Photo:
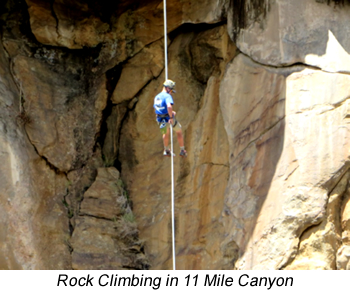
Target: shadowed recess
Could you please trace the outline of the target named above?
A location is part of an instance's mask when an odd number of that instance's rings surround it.
[[[343,5],[348,4],[350,4],[350,0],[316,0],[316,2],[321,3],[327,3],[329,5],[332,3],[337,4],[335,5],[339,4]]]
[[[230,6],[229,10],[233,14],[231,15],[233,30],[233,40],[235,41],[240,31],[248,26],[250,22],[254,21],[258,21],[260,17],[265,18],[267,13],[269,10],[269,5],[270,0],[230,0]]]

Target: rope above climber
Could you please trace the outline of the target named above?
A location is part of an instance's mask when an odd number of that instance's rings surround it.
[[[164,150],[163,155],[170,157],[172,153],[174,155],[169,148],[169,141],[170,125],[174,131],[175,131],[177,135],[177,139],[180,146],[180,156],[184,157],[188,156],[184,146],[184,140],[181,125],[176,119],[176,113],[173,109],[174,102],[172,96],[173,93],[176,93],[175,88],[175,82],[171,80],[167,79],[163,84],[163,90],[159,94],[155,96],[154,101],[154,107],[156,115],[156,119],[162,134],[163,134],[163,138]]]

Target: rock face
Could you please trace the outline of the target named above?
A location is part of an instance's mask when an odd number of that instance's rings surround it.
[[[20,98],[18,89],[15,84],[11,75],[9,63],[2,45],[0,45],[0,81],[1,101],[0,142],[1,152],[0,156],[1,166],[1,213],[0,254],[1,260],[0,269],[70,269],[71,259],[67,244],[70,237],[66,210],[62,201],[66,193],[67,179],[63,174],[55,172],[44,159],[40,158],[29,140],[23,127],[24,116],[19,111]]]
[[[123,67],[121,75],[119,80],[113,93],[112,100],[113,104],[118,104],[125,101],[129,101],[134,98],[143,87],[154,78],[159,76],[164,67],[164,46],[162,41],[157,41],[149,46],[144,48],[141,52],[134,57]]]
[[[81,167],[91,156],[97,133],[99,132],[102,112],[106,105],[107,99],[106,81],[104,77],[98,78],[92,88],[86,88],[84,80],[80,80],[82,67],[70,65],[64,69],[57,64],[53,66],[34,59],[18,56],[14,61],[14,72],[23,90],[24,109],[27,113],[30,119],[26,127],[28,136],[40,155],[45,157],[53,166],[64,172]],[[65,80],[68,74],[70,81]]]
[[[305,0],[299,0],[292,3],[287,0],[283,0],[267,1],[263,0],[259,2],[265,3],[266,14],[266,18],[258,22],[247,21],[245,29],[241,29],[237,37],[237,46],[244,53],[249,55],[256,61],[263,64],[275,66],[282,66],[302,63],[320,68],[325,71],[334,72],[349,72],[350,56],[349,57],[350,42],[347,36],[350,28],[346,24],[349,20],[349,15],[350,7],[347,5],[336,5],[333,7],[321,3],[326,1]],[[233,25],[233,21],[230,21],[229,32],[232,38],[234,35],[235,28]]]
[[[177,269],[350,269],[350,195],[349,191],[350,169],[350,98],[348,90],[350,83],[349,5],[346,1],[300,0],[259,0],[175,1],[167,2],[168,26],[169,78],[177,82],[173,106],[183,130],[188,158],[175,157],[175,227]],[[0,269],[172,269],[171,188],[170,160],[162,156],[163,144],[152,107],[154,96],[161,91],[164,80],[163,4],[158,1],[125,1],[5,0],[0,5],[0,176],[2,186],[0,190]],[[174,151],[177,156],[180,150],[174,133]]]
[[[186,133],[187,149],[194,152],[185,160],[175,159],[175,176],[177,191],[177,199],[176,206],[178,230],[177,248],[180,254],[178,258],[179,269],[198,268],[206,267],[211,268],[220,267],[219,255],[215,258],[219,250],[220,242],[211,236],[211,232],[220,228],[218,221],[221,214],[224,190],[226,186],[229,168],[227,162],[228,148],[222,119],[218,105],[218,96],[220,71],[219,58],[223,58],[227,49],[227,43],[223,36],[224,30],[216,28],[197,36],[192,32],[178,36],[170,47],[170,62],[169,70],[176,78],[179,84],[175,97],[175,109],[179,116],[179,122]],[[134,210],[140,229],[140,236],[153,242],[145,245],[147,253],[152,257],[152,269],[170,268],[172,264],[171,251],[171,226],[170,165],[169,160],[160,158],[163,149],[161,135],[157,126],[152,108],[154,96],[160,91],[164,76],[150,83],[141,93],[135,109],[129,116],[122,130],[121,139],[120,158],[122,166],[122,177],[126,183],[134,205]],[[203,49],[198,49],[198,60],[206,59],[209,55],[216,59],[217,64],[212,69],[213,75],[208,81],[207,89],[203,91],[203,85],[197,80],[205,76],[200,76],[192,70],[190,64],[191,60],[190,53],[191,45],[202,42]],[[216,200],[211,200],[214,193],[221,196]],[[185,220],[197,221],[192,224],[184,223]],[[178,154],[178,146],[175,140],[175,153]],[[136,183],[135,176],[143,176]],[[186,98],[177,97],[185,94]]]
[[[148,262],[142,251],[143,246],[138,239],[138,233],[132,212],[129,206],[127,198],[127,194],[122,187],[122,182],[119,178],[119,172],[113,167],[109,168],[99,168],[95,182],[91,186],[85,193],[80,209],[79,216],[76,220],[76,226],[71,241],[73,250],[72,257],[72,265],[73,269],[83,270],[104,269],[146,269],[149,267]]]
[[[225,219],[228,225],[224,228],[242,228],[242,231],[236,229],[230,239],[243,246],[244,253],[239,262],[239,268],[248,269],[280,269],[289,264],[298,250],[299,237],[309,228],[320,223],[327,218],[327,205],[331,206],[329,200],[335,185],[339,182],[339,178],[347,168],[344,163],[349,156],[347,144],[349,141],[347,116],[348,112],[346,83],[350,80],[347,75],[335,75],[299,66],[282,69],[272,69],[255,64],[248,57],[238,56],[228,69],[221,85],[220,100],[231,149],[231,171],[229,185],[230,190],[227,194],[227,210],[230,214]],[[339,222],[331,220],[334,228],[339,228]],[[328,89],[336,83],[345,84],[333,87],[330,95]],[[279,240],[280,242],[271,244],[272,240]],[[344,194],[343,188],[337,195]],[[232,94],[241,98],[231,98]],[[242,117],[237,117],[239,111]],[[342,144],[340,148],[335,143]]]

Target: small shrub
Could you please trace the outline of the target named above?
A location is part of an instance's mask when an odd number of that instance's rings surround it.
[[[67,215],[69,219],[73,217],[74,216],[74,212],[73,210],[69,205],[65,199],[63,199],[62,202],[65,207],[66,207],[67,211]]]
[[[136,220],[134,214],[131,212],[127,212],[129,213],[125,213],[123,216],[123,219],[128,222],[134,223]]]
[[[109,168],[107,167],[112,167],[114,164],[114,159],[109,159],[107,156],[103,154],[102,157],[104,165],[104,167]]]

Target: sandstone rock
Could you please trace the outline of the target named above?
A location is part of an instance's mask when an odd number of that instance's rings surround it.
[[[118,249],[115,242],[117,235],[115,228],[116,224],[112,221],[103,220],[91,217],[82,217],[77,220],[76,228],[73,234],[72,241],[72,246],[74,250],[72,254],[72,268],[78,270],[87,270],[91,269],[98,270],[121,270],[130,263],[129,259],[122,256],[121,250]]]
[[[195,35],[189,46],[191,58],[191,68],[192,72],[196,78],[198,80],[202,83],[207,83],[210,76],[220,73],[225,70],[224,65],[236,55],[236,47],[230,40],[226,31],[226,24],[218,27],[201,32]]]
[[[85,194],[81,206],[80,216],[78,217],[71,241],[73,249],[72,258],[73,269],[111,269],[144,269],[148,268],[148,263],[142,249],[142,245],[138,238],[138,232],[135,224],[133,220],[132,212],[129,206],[125,191],[120,184],[119,173],[114,167],[98,169],[98,174],[96,180]]]
[[[83,202],[81,203],[80,212],[81,215],[88,215],[111,220],[116,217],[127,213],[123,210],[127,207],[127,201],[126,196],[122,195],[123,190],[116,182],[119,178],[119,172],[116,170],[111,170],[99,169],[96,181],[85,193]],[[114,187],[116,191],[110,190]]]
[[[127,100],[131,100],[150,80],[158,77],[164,67],[164,61],[163,40],[156,42],[145,48],[124,65],[121,76],[113,93],[112,99],[113,103],[117,104]],[[229,55],[234,55],[235,48],[227,37],[226,30],[226,26],[219,27],[202,32],[195,36],[193,34],[193,39],[190,46],[191,64],[192,72],[200,82],[205,83],[218,67],[221,59],[225,58]]]
[[[242,29],[237,38],[237,45],[240,50],[251,57],[256,61],[263,64],[277,66],[282,66],[300,63],[304,63],[312,66],[316,66],[326,71],[335,72],[349,72],[350,57],[349,53],[350,49],[350,42],[347,36],[349,33],[349,28],[347,24],[350,19],[349,13],[350,9],[349,5],[339,5],[335,7],[312,0],[299,0],[292,3],[287,0],[276,0],[270,4],[270,9],[266,15],[266,19],[255,22],[249,21],[246,28]],[[229,25],[228,30],[232,38],[235,29],[232,24],[232,19],[229,19]],[[249,15],[254,13],[255,9],[245,12]],[[237,17],[235,14],[230,17]]]
[[[71,264],[69,248],[67,242],[69,237],[68,218],[62,201],[66,191],[66,177],[53,171],[46,162],[38,156],[19,122],[19,92],[12,78],[9,64],[6,58],[2,45],[0,45],[0,86],[1,94],[0,149],[1,197],[1,210],[0,219],[1,223],[0,244],[1,269],[69,269]]]
[[[95,47],[102,43],[101,53],[96,61],[103,66],[110,68],[132,56],[149,44],[163,37],[164,32],[163,23],[163,3],[152,1],[141,3],[130,1],[123,3],[114,3],[108,2],[109,8],[104,2],[97,6],[93,3],[80,3],[80,1],[73,1],[57,0],[52,5],[42,0],[26,0],[30,17],[30,23],[32,31],[38,41],[46,45],[66,47],[72,49],[80,49],[84,47]],[[228,4],[227,0],[184,3],[173,1],[167,1],[167,19],[168,32],[172,31],[184,23],[215,23],[223,20]],[[127,9],[128,6],[133,6],[134,10]]]
[[[53,66],[42,61],[19,56],[14,60],[15,66],[15,72],[23,90],[24,109],[30,120],[26,126],[26,130],[30,139],[40,155],[45,157],[49,162],[61,171],[68,171],[77,168],[86,162],[92,155],[92,150],[95,143],[97,133],[100,129],[100,124],[103,110],[106,104],[107,96],[105,76],[95,80],[89,91],[85,91],[84,79],[80,80],[79,69],[75,68],[72,72],[63,66]],[[61,75],[64,71],[68,75]]]
[[[347,75],[331,74],[298,66],[284,69],[276,69],[260,66],[240,54],[228,68],[220,88],[220,103],[230,146],[230,179],[225,196],[226,207],[223,219],[224,228],[236,228],[225,240],[223,244],[235,241],[243,254],[236,265],[240,269],[278,269],[286,265],[295,256],[300,236],[306,228],[319,223],[326,218],[325,208],[328,194],[334,187],[337,181],[337,173],[344,169],[344,162],[349,159],[348,144],[349,140],[347,116],[348,106],[348,94],[345,88],[350,79]]]
[[[207,0],[203,1],[184,1],[182,4],[182,11],[183,15],[182,18],[183,23],[215,23],[223,20],[226,15],[226,12],[228,8],[229,1],[225,0],[220,0],[212,1]],[[172,2],[177,2],[175,1],[169,1]]]
[[[121,137],[119,159],[122,165],[122,178],[125,182],[128,191],[133,202],[133,207],[140,231],[140,238],[146,241],[145,250],[151,258],[152,269],[167,269],[171,267],[171,260],[165,264],[165,261],[169,259],[171,254],[169,221],[170,215],[170,197],[167,188],[170,188],[170,180],[166,173],[170,174],[169,163],[164,160],[162,154],[163,147],[162,141],[152,108],[154,95],[162,88],[163,77],[156,81],[152,81],[139,95],[139,101],[136,105],[135,109],[128,114],[121,131]],[[136,181],[135,176],[140,176]],[[177,113],[181,116],[181,110]]]
[[[76,219],[78,217],[80,208],[80,204],[83,199],[85,193],[87,189],[91,187],[95,180],[97,175],[97,169],[104,166],[104,164],[101,155],[101,150],[97,147],[91,158],[87,162],[84,166],[75,170],[70,171],[67,175],[68,182],[67,193],[65,199],[68,214],[70,218],[70,226],[74,228]]]
[[[325,218],[320,225],[314,226],[308,229],[301,235],[300,240],[299,248],[296,256],[293,260],[291,264],[286,267],[287,270],[310,269],[332,270],[337,269],[336,262],[338,264],[337,251],[341,244],[341,233],[342,231],[339,211],[342,201],[347,190],[348,181],[350,177],[349,171],[342,178],[330,194],[328,201]]]
[[[70,233],[67,208],[65,206],[63,201],[66,194],[68,183],[65,174],[57,174],[47,163],[47,162],[35,154],[29,162],[31,174],[30,180],[35,180],[36,182],[29,191],[38,195],[33,199],[34,203],[28,211],[29,216],[27,222],[29,227],[25,229],[31,232],[29,236],[33,236],[33,245],[35,245],[34,262],[30,268],[24,263],[27,269],[71,269],[71,260],[69,240]],[[14,204],[19,203],[26,203],[21,196]]]
[[[220,84],[220,78],[213,76],[209,78],[207,89],[204,94],[201,107],[186,132],[187,149],[190,155],[182,166],[182,175],[177,187],[178,193],[176,212],[177,216],[177,231],[176,235],[183,238],[177,240],[177,257],[178,269],[221,269],[225,267],[223,256],[226,256],[231,264],[235,256],[227,249],[223,253],[220,248],[220,238],[223,234],[224,230],[219,222],[224,204],[224,195],[229,174],[228,157],[229,151],[226,134],[224,129],[222,116],[219,107],[219,101],[218,96]]]
[[[341,211],[342,209],[341,215],[342,231],[342,240],[345,245],[350,245],[350,205],[349,200],[350,198],[349,193],[348,191],[344,198],[344,202]]]
[[[112,102],[115,104],[130,100],[151,80],[158,77],[164,67],[164,46],[162,41],[158,41],[146,47],[123,66],[122,72],[112,96]]]
[[[51,3],[46,2],[42,1],[34,1],[28,0],[27,3],[28,7],[28,11],[30,15],[30,22],[31,28],[38,41],[44,44],[48,44],[50,45],[57,46],[60,44],[58,40],[59,34],[58,36],[57,25],[58,27],[57,21],[52,13]]]
[[[79,49],[85,46],[90,47],[94,47],[104,40],[109,29],[110,28],[108,23],[104,23],[100,18],[94,15],[98,11],[94,11],[86,4],[79,4],[79,2],[60,0],[49,3],[39,0],[27,0],[31,28],[38,41],[46,45],[61,46],[67,47],[71,49]]]
[[[341,220],[341,224],[342,236],[341,234],[342,243],[338,250],[336,258],[336,265],[338,270],[346,270],[350,269],[350,262],[349,264],[350,257],[349,250],[350,240],[350,236],[349,231],[350,233],[349,221],[350,215],[349,198],[350,200],[349,187],[347,182],[347,190],[343,198],[343,203],[341,207],[341,214],[340,216]]]
[[[68,241],[69,237],[68,219],[67,214],[62,201],[65,194],[66,184],[66,180],[64,176],[56,176],[55,172],[47,165],[45,161],[39,158],[27,142],[27,151],[21,146],[18,148],[12,145],[13,141],[22,142],[14,139],[11,143],[12,153],[17,155],[7,155],[8,158],[2,158],[3,165],[8,166],[9,162],[13,163],[12,176],[16,179],[12,179],[14,183],[12,187],[7,187],[3,193],[7,200],[4,204],[4,209],[7,214],[2,216],[2,235],[1,248],[6,251],[2,256],[4,259],[1,265],[1,269],[70,269],[71,265],[71,261]],[[2,142],[9,147],[9,143]],[[39,183],[32,183],[34,179]],[[3,175],[6,179],[10,176]],[[24,184],[20,186],[16,186],[16,184]]]
[[[169,77],[176,81],[175,109],[184,131],[186,147],[189,153],[187,159],[175,158],[176,232],[177,267],[184,269],[349,269],[349,129],[349,44],[349,5],[328,5],[323,1],[258,1],[229,1],[251,6],[245,12],[247,24],[237,36],[238,47],[245,55],[236,56],[236,47],[229,41],[223,24],[211,29],[205,24],[225,21],[227,0],[182,2],[170,0],[168,4],[169,59]],[[163,81],[163,4],[158,1],[95,2],[58,0],[53,1],[27,0],[31,27],[25,27],[26,16],[18,11],[28,8],[13,0],[0,6],[19,10],[7,18],[1,9],[2,42],[6,48],[6,54],[0,44],[0,209],[0,269],[144,269],[149,267],[125,193],[130,194],[142,239],[154,269],[171,269],[170,161],[162,157],[162,139],[154,119],[153,98],[161,90]],[[112,99],[114,107],[104,110],[114,80],[106,79],[123,65],[123,69]],[[227,27],[233,39],[235,31],[232,5]],[[126,189],[122,187],[118,171],[101,167],[119,164]],[[101,129],[101,120],[109,115]],[[30,28],[38,41],[32,40]],[[118,64],[118,68],[104,73]]]
[[[337,257],[337,269],[340,270],[350,270],[350,248],[348,245],[344,245],[338,250]]]
[[[102,20],[99,14],[100,11],[96,11],[95,5],[91,7],[86,3],[78,1],[56,0],[52,5],[52,14],[56,19],[56,30],[58,34],[58,40],[61,45],[73,49],[87,47],[95,47],[100,43],[109,39],[110,23]]]
[[[176,240],[178,269],[205,269],[222,268],[220,245],[215,237],[220,236],[220,226],[218,221],[223,205],[221,197],[224,193],[228,176],[227,158],[228,154],[227,143],[217,98],[219,85],[220,69],[220,61],[213,61],[217,65],[212,71],[214,77],[209,78],[205,72],[202,79],[208,77],[208,87],[204,94],[203,86],[197,79],[198,75],[192,69],[198,62],[193,63],[189,49],[192,43],[202,43],[202,49],[196,50],[198,59],[201,59],[201,54],[219,58],[226,54],[227,48],[225,39],[220,37],[221,28],[216,28],[202,34],[197,39],[192,31],[175,39],[169,48],[169,76],[177,83],[174,109],[182,126],[189,155],[185,160],[175,157],[176,237],[184,237]],[[158,79],[150,82],[139,94],[139,100],[134,110],[130,112],[122,128],[120,150],[121,171],[132,200],[140,231],[140,237],[145,240],[145,248],[151,259],[152,269],[168,269],[172,267],[171,246],[171,194],[170,160],[163,158],[162,153],[163,148],[161,135],[155,121],[153,106],[154,96],[162,90],[163,74]],[[174,151],[178,153],[178,145],[174,134]],[[217,200],[212,197],[219,196]]]

